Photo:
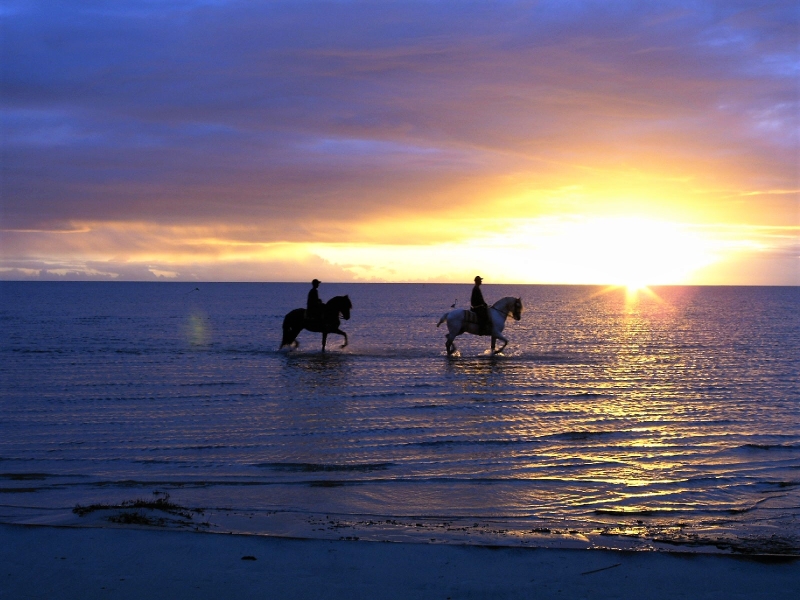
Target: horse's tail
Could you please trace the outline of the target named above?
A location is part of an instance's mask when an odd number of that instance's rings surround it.
[[[447,312],[443,314],[443,315],[440,319],[437,324],[437,328],[438,327],[443,323],[446,322],[447,318],[449,313]]]
[[[282,327],[283,334],[282,339],[280,346],[282,348],[287,345],[291,344],[292,341],[291,336],[291,328],[287,324],[287,320],[285,317]]]
[[[291,326],[291,321],[292,313],[288,313],[285,317],[283,321],[282,328],[283,334],[281,343],[280,348],[292,344],[295,340],[299,331],[295,331],[295,328]]]

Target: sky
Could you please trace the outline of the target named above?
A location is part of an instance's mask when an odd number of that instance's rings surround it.
[[[238,281],[470,282],[477,273],[488,283],[800,285],[800,5],[795,1],[496,1],[492,2],[300,0],[281,2],[167,0],[35,2],[1,1],[0,279]]]

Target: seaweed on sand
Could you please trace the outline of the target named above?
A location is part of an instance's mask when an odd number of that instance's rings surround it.
[[[197,508],[187,508],[170,501],[168,493],[153,500],[141,499],[126,501],[119,504],[111,504],[99,503],[86,506],[78,504],[71,511],[81,517],[97,511],[121,511],[107,518],[111,523],[159,526],[165,526],[169,524],[188,525],[193,525],[193,513],[202,515],[204,510]],[[149,511],[160,511],[179,518],[180,519],[167,519],[163,517],[151,517],[145,513]],[[208,526],[208,523],[199,523],[196,525]]]

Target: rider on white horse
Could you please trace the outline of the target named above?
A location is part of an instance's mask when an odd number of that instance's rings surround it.
[[[446,341],[447,354],[452,355],[456,350],[454,342],[455,338],[464,333],[469,333],[474,335],[491,336],[491,345],[492,353],[502,352],[509,341],[502,334],[506,320],[510,315],[515,320],[520,320],[523,307],[521,299],[509,296],[501,299],[496,302],[487,310],[488,314],[487,325],[485,329],[477,323],[473,312],[465,309],[456,309],[445,313],[437,323],[437,327],[446,322],[448,330]],[[482,278],[476,276],[476,285],[473,291],[478,293],[473,295],[472,304],[475,309],[475,299],[483,300],[479,287]],[[504,344],[496,351],[495,346],[498,339]]]

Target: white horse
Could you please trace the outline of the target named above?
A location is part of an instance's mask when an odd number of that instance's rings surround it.
[[[516,321],[520,321],[522,310],[521,298],[505,297],[496,302],[489,310],[489,315],[491,323],[491,333],[481,333],[474,312],[461,309],[456,309],[444,314],[438,322],[437,327],[446,321],[449,332],[446,337],[446,348],[449,356],[456,351],[454,341],[457,336],[465,332],[477,335],[491,335],[491,345],[492,353],[495,353],[496,340],[501,340],[504,344],[497,352],[502,352],[509,341],[502,334],[507,317],[510,313]]]

